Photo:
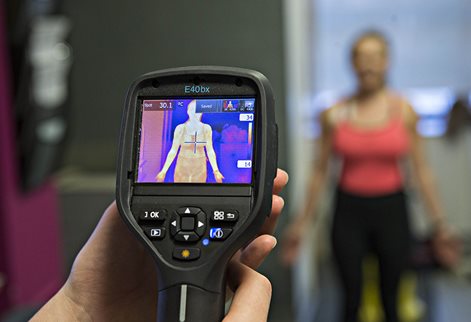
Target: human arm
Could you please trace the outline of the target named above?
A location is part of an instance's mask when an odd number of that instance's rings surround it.
[[[334,108],[332,108],[323,112],[320,117],[321,129],[321,134],[318,140],[318,157],[313,166],[313,171],[308,184],[305,204],[302,206],[300,211],[293,220],[284,233],[282,257],[283,262],[287,264],[292,264],[297,258],[302,237],[304,235],[315,215],[315,210],[317,206],[319,196],[326,183],[329,163],[332,151],[332,127],[330,114]]]
[[[61,289],[30,321],[43,321],[155,321],[157,314],[158,289],[156,267],[151,255],[132,234],[120,217],[114,201],[104,213],[96,229],[76,258],[68,280]],[[267,316],[271,289],[265,278],[255,271],[275,245],[276,239],[271,235],[284,204],[283,199],[276,195],[286,185],[288,178],[284,171],[279,170],[275,180],[272,213],[266,220],[259,237],[255,239],[245,248],[239,251],[231,261],[228,271],[228,280],[230,285],[236,292],[227,322],[264,321],[263,317]],[[253,312],[253,318],[245,319],[247,312]],[[245,308],[247,302],[253,303]],[[254,305],[261,305],[258,309]]]
[[[433,173],[426,159],[423,141],[417,131],[417,123],[418,119],[417,115],[409,104],[405,103],[404,110],[405,121],[410,135],[411,147],[410,156],[412,167],[414,173],[418,188],[424,200],[432,227],[434,235],[433,241],[434,249],[437,259],[440,263],[446,267],[453,267],[457,265],[461,256],[461,243],[456,235],[450,227],[446,218],[445,212],[442,206]]]
[[[427,209],[427,213],[434,228],[439,229],[447,225],[444,211],[440,201],[433,173],[426,159],[423,141],[420,135],[417,131],[418,116],[409,104],[405,103],[404,107],[405,111],[404,116],[410,139],[410,157],[413,173],[415,174],[414,178],[416,179],[418,189],[423,197]]]
[[[183,129],[183,125],[180,124],[175,128],[174,135],[171,148],[168,153],[167,156],[165,163],[160,172],[157,174],[156,179],[157,182],[163,182],[165,179],[166,174],[169,168],[173,162],[175,158],[179,148],[182,142]]]
[[[204,129],[206,144],[206,148],[208,159],[212,168],[216,182],[221,183],[224,178],[224,177],[219,170],[217,163],[216,155],[213,147],[212,136],[212,129],[208,124],[204,124]]]

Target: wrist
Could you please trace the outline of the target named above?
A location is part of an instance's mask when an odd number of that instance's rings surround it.
[[[446,226],[446,221],[444,217],[444,216],[439,215],[441,216],[436,216],[433,218],[431,223],[434,228],[437,228]]]
[[[67,321],[92,321],[90,315],[81,307],[65,294],[65,287],[64,287],[50,299],[33,317],[30,321],[54,321],[58,320]]]

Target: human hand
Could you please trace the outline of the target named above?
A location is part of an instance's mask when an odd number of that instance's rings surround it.
[[[33,321],[155,321],[157,314],[157,297],[158,293],[156,267],[154,261],[149,253],[144,247],[130,232],[120,217],[114,201],[105,212],[93,234],[77,256],[68,280],[58,293],[33,317]],[[255,271],[276,244],[276,239],[271,235],[284,204],[283,199],[277,195],[287,183],[288,177],[286,172],[279,170],[275,181],[272,211],[261,230],[261,235],[234,256],[228,267],[228,281],[231,288],[235,290],[234,300],[224,322],[255,321],[266,320],[271,294],[270,282],[263,276]]]
[[[164,182],[166,175],[166,171],[163,171],[163,170],[159,172],[155,178],[157,183],[158,181],[159,183]]]
[[[217,171],[214,171],[214,176],[217,183],[222,183],[222,182],[224,178],[224,177],[220,171],[219,170],[215,170]]]
[[[432,240],[433,250],[434,251],[436,260],[445,268],[452,269],[456,267],[459,263],[461,259],[462,251],[462,243],[457,233],[450,227],[446,224],[440,224],[436,229],[434,236]]]

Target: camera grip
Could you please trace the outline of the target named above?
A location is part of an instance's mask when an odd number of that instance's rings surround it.
[[[158,297],[158,315],[157,322],[220,322],[224,317],[225,291],[223,290],[219,293],[214,293],[192,285],[184,284],[179,284],[160,291]]]

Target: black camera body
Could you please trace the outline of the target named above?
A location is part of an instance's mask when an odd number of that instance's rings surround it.
[[[135,80],[128,90],[122,119],[117,172],[117,203],[121,216],[138,238],[151,252],[157,264],[159,294],[158,321],[220,321],[224,315],[225,287],[225,272],[227,264],[236,251],[251,241],[257,234],[266,217],[271,212],[273,182],[277,168],[277,127],[274,114],[274,100],[271,87],[267,79],[259,72],[237,68],[203,66],[169,69],[148,73]]]

